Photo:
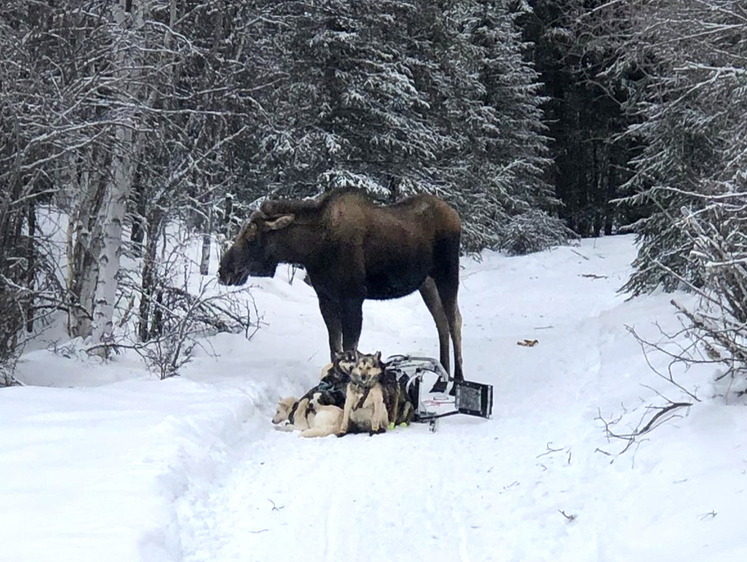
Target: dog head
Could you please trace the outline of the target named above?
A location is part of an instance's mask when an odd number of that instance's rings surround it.
[[[290,414],[292,410],[294,405],[298,401],[293,397],[287,397],[280,400],[277,406],[276,413],[271,422],[276,425],[289,420]]]
[[[358,362],[361,355],[357,350],[346,350],[344,351],[336,352],[333,363],[333,370],[344,375],[349,375]]]
[[[357,385],[365,387],[369,387],[374,386],[385,369],[385,365],[381,360],[381,352],[378,351],[374,354],[357,354],[357,361],[350,372],[350,378]]]

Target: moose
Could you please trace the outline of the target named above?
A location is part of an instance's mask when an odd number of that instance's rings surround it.
[[[430,194],[419,194],[389,205],[377,205],[359,192],[348,190],[330,190],[315,199],[287,199],[265,200],[242,226],[232,245],[221,258],[218,281],[225,285],[243,285],[249,276],[272,277],[280,262],[304,266],[309,282],[317,294],[320,310],[328,332],[331,360],[338,351],[357,349],[362,327],[362,306],[365,299],[383,300],[403,297],[418,290],[435,322],[438,333],[441,365],[450,373],[449,342],[453,343],[455,380],[463,380],[461,341],[462,318],[457,304],[461,223],[458,213],[445,202]]]

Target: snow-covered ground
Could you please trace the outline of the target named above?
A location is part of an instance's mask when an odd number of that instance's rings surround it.
[[[744,400],[730,397],[711,366],[676,371],[677,380],[700,399],[623,452],[626,442],[606,439],[603,421],[616,422],[612,430],[624,434],[652,417],[651,405],[691,399],[655,375],[626,326],[655,341],[680,325],[665,293],[627,301],[615,292],[626,280],[635,251],[631,237],[611,237],[512,259],[488,252],[480,263],[465,259],[460,299],[464,322],[464,350],[467,379],[494,384],[493,420],[457,416],[442,420],[435,434],[418,424],[372,437],[363,435],[307,440],[273,429],[270,420],[277,398],[310,388],[327,359],[326,335],[312,290],[297,280],[289,285],[284,267],[273,280],[254,280],[252,292],[265,324],[251,340],[224,334],[206,340],[179,377],[160,382],[146,372],[138,359],[126,353],[105,364],[77,355],[73,345],[29,352],[19,366],[19,377],[27,386],[0,390],[0,558],[1,562],[272,561],[280,560],[431,561],[747,561],[743,516],[747,505],[747,411]],[[361,350],[437,356],[435,328],[416,294],[398,301],[365,303]],[[653,354],[650,363],[666,372],[667,358]],[[524,339],[539,340],[534,348],[516,345]]]

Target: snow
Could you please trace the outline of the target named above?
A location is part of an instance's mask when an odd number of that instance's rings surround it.
[[[616,561],[744,561],[747,556],[742,520],[747,482],[747,411],[744,400],[730,394],[712,366],[675,368],[676,380],[699,398],[698,403],[653,373],[628,326],[647,339],[663,343],[662,331],[675,332],[680,325],[665,293],[628,300],[616,291],[628,277],[635,250],[631,236],[602,238],[523,257],[484,253],[481,261],[464,260],[460,298],[463,319],[466,378],[495,385],[492,420],[458,416],[441,420],[436,434],[417,424],[372,437],[361,435],[310,440],[274,430],[270,421],[277,399],[310,388],[327,360],[326,335],[312,290],[282,267],[274,279],[252,279],[251,294],[263,316],[263,326],[251,339],[225,334],[206,339],[180,377],[159,381],[145,371],[138,357],[123,352],[108,363],[81,354],[76,342],[58,344],[56,352],[37,348],[23,357],[17,376],[28,385],[0,390],[0,555],[2,562],[87,561],[263,561],[304,558],[309,560]],[[436,328],[416,295],[395,301],[365,303],[361,350],[437,356]],[[660,394],[673,401],[694,402],[623,452],[627,443],[605,437],[603,419],[624,434],[652,417],[649,407],[667,404]],[[652,352],[647,359],[663,373],[669,360]],[[516,345],[526,338],[539,340],[534,348]],[[680,302],[692,303],[688,295],[675,295]]]

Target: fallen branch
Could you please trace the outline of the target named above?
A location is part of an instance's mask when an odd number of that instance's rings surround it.
[[[559,512],[560,513],[570,522],[574,521],[577,517],[575,514],[567,514],[562,510],[558,510]]]
[[[655,409],[659,410],[643,427],[639,427],[629,433],[616,433],[610,428],[621,420],[619,418],[612,422],[606,421],[602,416],[600,411],[596,419],[600,421],[604,424],[606,434],[608,439],[617,439],[627,442],[626,446],[617,454],[619,455],[625,452],[644,435],[649,433],[659,426],[675,416],[664,419],[665,416],[682,407],[689,407],[694,404],[685,402],[671,402],[667,406],[659,407],[650,406],[648,409]]]

